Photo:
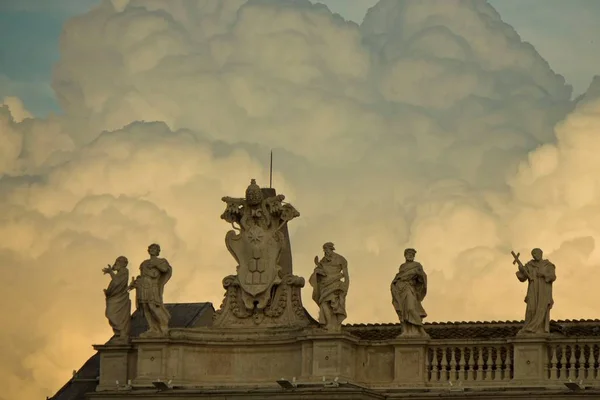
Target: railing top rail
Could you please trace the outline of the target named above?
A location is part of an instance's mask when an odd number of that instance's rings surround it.
[[[551,338],[548,340],[548,344],[576,344],[580,343],[585,344],[596,344],[600,345],[600,337],[585,337],[573,337],[555,338]]]
[[[484,347],[487,346],[500,346],[498,345],[507,346],[512,346],[511,339],[494,339],[488,340],[466,339],[433,339],[429,341],[429,346],[462,346],[467,345]]]

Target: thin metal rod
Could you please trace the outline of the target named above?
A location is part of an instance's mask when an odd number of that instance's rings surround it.
[[[270,156],[270,188],[272,188],[272,180],[273,162],[273,153],[271,149]]]

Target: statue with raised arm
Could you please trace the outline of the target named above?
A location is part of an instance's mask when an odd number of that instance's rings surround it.
[[[314,256],[315,268],[313,273],[309,279],[309,282],[313,288],[313,292],[312,297],[319,307],[319,322],[325,329],[333,331],[340,331],[343,320],[347,317],[345,304],[349,286],[348,264],[346,259],[335,252],[334,243],[328,242],[323,245],[324,256],[319,260],[318,256]]]
[[[106,308],[105,315],[114,333],[113,341],[116,342],[128,343],[130,332],[131,310],[131,303],[128,288],[129,272],[127,267],[129,262],[126,257],[120,256],[115,261],[112,266],[110,264],[101,270],[105,274],[109,274],[111,278],[109,285],[104,291],[106,302]]]
[[[171,277],[172,273],[172,267],[166,259],[158,257],[162,248],[157,244],[152,244],[147,248],[150,258],[142,262],[140,266],[140,275],[131,282],[130,289],[136,289],[136,302],[137,308],[141,308],[149,327],[148,331],[139,336],[141,337],[164,336],[168,335],[168,325],[170,318],[170,314],[166,308],[163,301],[163,295],[164,287]]]
[[[531,252],[533,259],[523,265],[519,259],[519,254],[511,253],[514,259],[513,264],[517,264],[518,268],[516,275],[519,281],[523,282],[528,281],[528,287],[525,299],[526,306],[525,321],[523,328],[519,332],[519,334],[546,334],[550,332],[550,311],[554,304],[553,300],[552,289],[553,282],[556,280],[555,265],[548,260],[543,258],[543,254],[542,250],[538,248],[534,248]]]
[[[227,248],[236,262],[236,274],[224,278],[223,285],[226,290],[225,298],[221,307],[215,314],[214,327],[253,327],[257,325],[274,326],[307,325],[308,321],[300,299],[300,290],[304,285],[304,279],[282,269],[280,261],[284,249],[289,246],[289,242],[282,232],[288,222],[301,215],[292,205],[284,202],[285,195],[276,195],[274,189],[261,189],[253,178],[246,190],[244,198],[222,197],[227,206],[221,218],[232,225],[233,229],[226,233],[225,242]]]
[[[427,291],[427,276],[421,264],[414,260],[416,250],[409,248],[404,251],[405,262],[399,266],[399,271],[394,278],[391,285],[392,303],[400,320],[402,331],[400,337],[429,337],[423,327],[423,320],[427,315],[421,303],[425,298]]]

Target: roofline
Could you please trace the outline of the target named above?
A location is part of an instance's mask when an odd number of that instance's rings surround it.
[[[525,322],[522,320],[514,320],[510,321],[458,321],[436,322],[425,322],[423,327],[431,327],[464,326],[471,326],[476,325],[480,326],[485,325],[520,325]],[[400,327],[402,323],[396,322],[392,323],[364,323],[344,324],[343,327],[350,328],[370,328],[379,327],[383,328],[390,327]],[[569,319],[565,320],[551,320],[550,323],[554,325],[560,325],[576,323],[600,323],[600,319],[584,319],[574,320]]]

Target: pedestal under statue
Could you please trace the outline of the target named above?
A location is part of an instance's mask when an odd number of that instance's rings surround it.
[[[302,304],[300,292],[305,283],[303,278],[292,274],[289,237],[287,235],[287,223],[301,214],[291,205],[284,202],[285,195],[276,195],[273,189],[261,189],[252,178],[244,198],[222,197],[227,209],[220,217],[233,225],[233,229],[226,234],[225,241],[227,248],[237,263],[236,274],[225,277],[223,283],[226,293],[220,309],[215,314],[214,326],[219,327],[296,326],[305,326],[310,323]],[[285,266],[281,265],[282,260],[287,262]]]

